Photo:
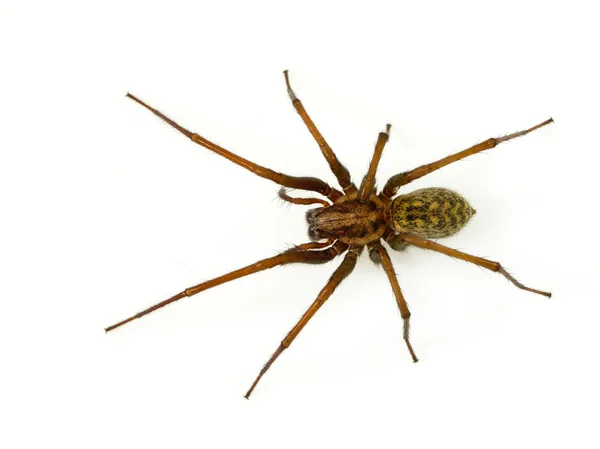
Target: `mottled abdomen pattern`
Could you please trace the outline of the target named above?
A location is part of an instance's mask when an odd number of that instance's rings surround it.
[[[475,212],[466,199],[459,194],[451,190],[443,188],[424,188],[399,196],[393,200],[390,210],[390,221],[393,228],[399,232],[405,232],[426,238],[441,238],[451,236],[463,228]]]

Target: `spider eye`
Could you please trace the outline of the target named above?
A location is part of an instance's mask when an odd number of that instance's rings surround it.
[[[322,208],[317,208],[306,211],[306,221],[308,224],[308,234],[310,241],[317,242],[327,238],[327,236],[324,236],[322,230],[319,229],[318,222],[318,212],[324,208],[320,207]]]
[[[315,220],[315,216],[319,208],[314,208],[316,209],[311,209],[307,211],[305,216],[306,220],[306,221],[309,225],[313,224]]]

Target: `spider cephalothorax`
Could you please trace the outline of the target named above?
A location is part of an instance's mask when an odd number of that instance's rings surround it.
[[[107,328],[109,331],[178,300],[241,277],[281,265],[295,263],[321,264],[345,253],[344,258],[314,302],[286,336],[263,368],[244,397],[248,398],[263,375],[277,358],[291,343],[338,286],[352,271],[365,245],[373,262],[382,265],[390,283],[402,317],[404,326],[403,338],[414,362],[417,358],[409,339],[410,311],[401,290],[389,255],[383,244],[388,244],[392,249],[401,250],[410,245],[428,249],[470,262],[492,271],[499,272],[519,288],[549,297],[550,293],[527,287],[508,274],[500,263],[458,251],[431,240],[451,236],[464,227],[475,211],[463,197],[452,190],[440,188],[425,188],[394,197],[401,187],[442,167],[471,155],[494,147],[500,143],[528,133],[553,121],[549,119],[531,128],[502,137],[489,139],[465,150],[436,161],[396,175],[390,178],[378,194],[375,190],[375,176],[380,159],[389,137],[390,125],[379,135],[368,171],[358,188],[352,181],[348,170],[343,166],[318,130],[292,89],[285,70],[285,81],[294,107],[315,139],[343,191],[334,188],[318,178],[291,176],[276,172],[247,160],[182,127],[132,95],[127,96],[145,107],[195,142],[264,178],[283,186],[278,195],[285,201],[302,205],[319,204],[322,206],[308,211],[306,217],[311,242],[296,246],[285,252],[189,288],[168,299]],[[326,198],[295,198],[288,195],[284,187],[317,192]]]
[[[386,228],[386,221],[385,216],[386,206],[382,200],[373,195],[364,202],[357,200],[358,192],[339,198],[333,205],[309,210],[305,216],[309,227],[308,231],[310,240],[315,241],[333,238],[349,245],[355,244],[364,245],[381,238]]]

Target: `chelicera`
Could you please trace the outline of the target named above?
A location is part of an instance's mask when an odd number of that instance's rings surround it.
[[[393,176],[385,184],[379,193],[375,187],[375,175],[385,146],[388,140],[391,126],[387,125],[385,131],[379,134],[368,170],[358,187],[317,128],[291,87],[287,71],[284,71],[285,81],[293,105],[317,143],[337,180],[341,191],[314,177],[296,177],[276,172],[247,160],[184,128],[131,94],[126,95],[146,108],[196,143],[224,157],[261,177],[268,179],[282,186],[279,195],[282,200],[297,205],[319,205],[306,213],[310,242],[299,245],[277,255],[184,290],[172,297],[107,328],[107,332],[185,297],[191,296],[224,283],[280,265],[297,263],[322,264],[344,254],[343,260],[312,304],[283,340],[262,369],[246,394],[247,399],[262,377],[283,351],[288,348],[304,327],[332,294],[339,284],[352,272],[361,253],[366,246],[371,260],[383,267],[397,302],[403,321],[403,338],[413,361],[418,361],[410,341],[410,311],[399,285],[389,254],[384,244],[395,250],[402,251],[409,245],[431,250],[472,263],[501,274],[519,288],[548,297],[550,293],[525,286],[508,273],[500,263],[468,254],[445,246],[433,240],[448,237],[460,231],[476,212],[460,194],[446,188],[426,188],[396,196],[401,187],[438,169],[469,156],[494,147],[501,143],[529,133],[552,122],[551,118],[531,128],[501,137],[488,139],[467,149],[439,160]],[[298,198],[288,195],[286,188],[315,192],[325,198]]]

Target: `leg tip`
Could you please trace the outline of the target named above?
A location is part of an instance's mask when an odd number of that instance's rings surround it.
[[[285,81],[290,99],[294,102],[298,100],[294,92],[291,87],[289,79],[289,72],[287,69],[283,71]]]
[[[538,127],[540,127],[548,125],[554,122],[553,118],[551,116],[550,118],[540,124]]]

